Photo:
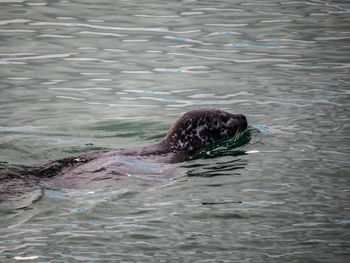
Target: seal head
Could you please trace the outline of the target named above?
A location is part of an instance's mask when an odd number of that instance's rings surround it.
[[[233,137],[237,136],[247,128],[247,121],[245,116],[240,114],[232,114],[218,109],[210,108],[204,108],[202,109],[190,111],[182,115],[172,126],[167,135],[163,140],[162,143],[170,147],[170,151],[175,152],[183,151],[190,152],[213,143]]]

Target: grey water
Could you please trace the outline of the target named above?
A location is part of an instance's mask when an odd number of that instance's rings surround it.
[[[12,198],[0,204],[0,262],[338,262],[350,262],[350,152],[349,148],[350,60],[350,2],[345,0],[257,1],[198,1],[194,0],[174,1],[151,0],[147,1],[17,0],[2,0],[0,4],[0,168],[36,164],[86,152],[107,149],[129,149],[154,143],[164,137],[172,123],[184,112],[203,107],[215,107],[234,113],[243,113],[248,119],[250,140],[237,145],[224,146],[204,152],[200,157],[174,166],[172,176],[142,177],[142,166],[138,174],[81,189],[46,188]],[[154,166],[160,171],[165,167]]]

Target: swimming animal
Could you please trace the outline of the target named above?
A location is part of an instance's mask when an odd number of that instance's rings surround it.
[[[117,150],[93,152],[77,156],[69,157],[29,167],[9,169],[0,173],[0,197],[16,194],[20,194],[38,188],[38,186],[61,188],[88,188],[90,184],[109,179],[118,179],[124,176],[132,175],[135,176],[150,176],[153,178],[158,178],[167,177],[169,170],[173,169],[172,163],[180,162],[189,159],[195,152],[204,147],[223,140],[237,136],[247,129],[247,121],[245,116],[240,114],[234,114],[221,110],[213,108],[204,108],[190,111],[182,115],[172,126],[164,139],[155,144],[131,150]]]

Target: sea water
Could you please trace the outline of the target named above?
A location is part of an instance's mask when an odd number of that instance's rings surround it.
[[[248,118],[250,138],[243,143],[209,150],[197,158],[178,164],[173,175],[162,180],[150,181],[130,176],[102,186],[84,189],[40,189],[0,203],[0,262],[304,262],[348,262],[350,257],[349,106],[350,100],[350,1],[227,1],[159,1],[88,1],[76,0],[49,1],[3,0],[0,4],[0,165],[4,168],[20,165],[31,165],[90,151],[106,149],[129,149],[154,143],[164,137],[173,122],[184,112],[203,107],[215,107],[234,113],[244,114]]]

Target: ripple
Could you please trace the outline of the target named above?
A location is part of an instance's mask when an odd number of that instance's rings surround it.
[[[181,31],[169,31],[171,30],[167,31],[170,33],[179,34],[189,34],[201,32],[203,30],[197,29],[193,30],[189,30]]]
[[[181,12],[180,15],[182,16],[186,16],[201,15],[205,13],[203,12],[195,12],[197,11],[192,12],[186,11],[188,12]]]
[[[333,40],[337,40],[350,39],[350,36],[337,36],[335,37],[315,37],[314,40],[319,41],[324,41]]]
[[[27,3],[29,2],[25,3],[29,6],[45,6],[48,4],[46,2],[38,3]]]
[[[118,49],[104,49],[104,51],[110,52],[125,53],[129,53],[129,51],[128,50]]]
[[[6,79],[17,80],[29,80],[33,78],[21,77],[9,77]]]
[[[89,75],[87,76],[94,75],[108,75],[111,73],[105,72],[82,72],[79,74],[84,75]]]
[[[66,58],[63,60],[72,61],[101,61],[100,59],[96,58],[80,57],[81,58],[76,57],[74,58]]]
[[[286,22],[291,22],[294,20],[282,19],[276,19],[274,20],[262,20],[259,22],[264,23],[278,23],[283,22],[281,23]]]
[[[243,44],[233,43],[231,44],[227,44],[226,46],[230,45],[234,47],[242,47],[259,48],[274,49],[277,48],[288,48],[288,46],[271,46],[259,45],[247,44]]]
[[[2,58],[0,61],[17,60],[31,60],[44,59],[61,58],[66,58],[71,56],[76,53],[65,53],[61,54],[52,54],[42,55],[32,56],[18,57]]]
[[[202,52],[220,53],[236,53],[239,51],[235,50],[226,50],[216,49],[212,49],[196,48],[190,47],[190,50]]]
[[[146,104],[131,104],[127,103],[121,104],[122,103],[116,104],[106,103],[96,102],[86,101],[81,102],[85,104],[96,105],[104,105],[110,107],[111,107],[130,108],[128,107],[133,108],[154,107],[158,107],[158,105]],[[127,118],[121,118],[124,119],[129,119]],[[133,117],[132,119],[134,119]]]
[[[249,25],[247,24],[204,24],[207,26],[223,27],[244,27]]]
[[[262,125],[254,125],[252,126],[260,131],[260,132],[268,134],[271,134],[271,131],[268,130],[268,128]]]
[[[189,38],[180,37],[176,36],[163,36],[163,38],[173,40],[187,42],[192,43],[196,43],[204,45],[211,45],[213,44],[203,42],[203,41],[191,39]]]
[[[245,6],[275,6],[278,4],[266,3],[260,3],[256,2],[252,2],[250,3],[243,3],[240,5]],[[289,2],[292,3],[299,3],[297,2]]]
[[[83,101],[86,99],[82,98],[67,96],[56,96],[56,98],[65,99],[77,101]]]
[[[2,29],[1,28],[0,33],[32,33],[37,31],[32,30],[16,29]]]
[[[232,31],[228,31],[224,32],[214,32],[207,35],[205,36],[208,37],[215,36],[230,35],[240,35],[243,33]]]
[[[245,11],[241,9],[225,8],[216,8],[211,7],[207,8],[195,8],[191,10],[198,11],[222,11],[237,12],[241,12]]]
[[[144,90],[123,90],[126,92],[136,93],[147,94],[162,94],[160,95],[170,94],[170,92],[160,92],[156,91]]]
[[[26,260],[34,260],[39,258],[39,256],[35,255],[31,256],[15,256],[14,259],[17,260],[23,261]]]
[[[37,36],[43,38],[45,37],[48,38],[74,38],[74,36],[64,35],[47,34],[46,34],[44,34],[42,35]]]
[[[76,20],[76,18],[72,17],[56,17],[56,19],[61,20]]]
[[[269,39],[264,39],[258,40],[256,41],[269,42],[291,42],[304,43],[306,44],[317,43],[314,41],[299,40],[295,39],[279,38],[271,38]]]
[[[55,26],[76,27],[84,27],[98,29],[109,30],[126,31],[130,31],[151,32],[168,32],[168,29],[159,27],[145,28],[147,27],[128,27],[130,28],[124,27],[120,27],[106,26],[89,24],[81,23],[72,23],[52,22],[31,22],[33,23],[29,23],[29,25],[34,26]],[[1,24],[2,20],[1,22],[0,20],[0,26]],[[28,21],[25,22],[29,22],[29,19]]]
[[[328,66],[314,65],[305,65],[289,64],[276,64],[273,66],[282,67],[290,68],[307,69],[326,69],[330,68]]]
[[[43,82],[40,84],[47,85],[53,85],[67,81],[65,80],[49,80],[51,81]]]
[[[136,100],[149,100],[162,102],[166,102],[177,103],[175,104],[169,104],[166,106],[171,107],[184,107],[198,105],[228,105],[242,103],[249,102],[253,102],[250,100],[243,99],[239,99],[233,100],[235,99],[227,100],[219,100],[211,99],[213,100],[187,99],[182,99],[155,97],[123,97],[120,99],[133,101]]]
[[[121,72],[121,73],[130,74],[152,74],[153,72],[147,70],[141,71],[128,71],[124,70],[122,71]]]
[[[93,35],[104,36],[119,37],[124,37],[128,35],[125,35],[113,33],[104,33],[100,32],[88,31],[82,31],[77,34]]]
[[[214,60],[229,61],[237,63],[247,63],[266,62],[286,62],[289,60],[283,59],[271,58],[253,59],[235,59],[216,57],[200,56],[196,55],[181,53],[168,53],[169,55],[184,56],[199,58],[207,60]],[[288,65],[290,64],[285,64]]]
[[[293,98],[289,99],[277,98],[267,98],[273,100],[278,99],[274,102],[287,101],[305,102],[313,104],[315,103],[330,104],[342,107],[347,105],[349,104],[344,104],[338,103],[323,99],[309,99]]]
[[[141,14],[137,14],[139,15],[134,15],[132,16],[139,17],[154,18],[178,18],[182,16],[177,15],[151,15]]]
[[[90,88],[71,88],[55,87],[50,88],[52,87],[48,88],[51,90],[59,90],[76,91],[86,91],[97,90],[101,90],[108,91],[113,89],[111,88],[98,87]]]
[[[143,42],[147,42],[150,40],[144,39],[125,39],[121,41],[131,43]]]
[[[0,25],[6,25],[16,23],[26,23],[31,22],[31,20],[23,19],[14,19],[10,20],[2,20],[0,21]]]
[[[193,67],[181,67],[176,69],[168,68],[156,68],[152,69],[156,72],[171,73],[183,73],[200,74],[213,72],[215,71],[209,70],[202,70],[200,69],[205,69],[208,67],[202,66],[197,66]]]
[[[89,81],[100,82],[108,82],[112,81],[112,79],[106,78],[97,78],[93,79],[89,79]]]

